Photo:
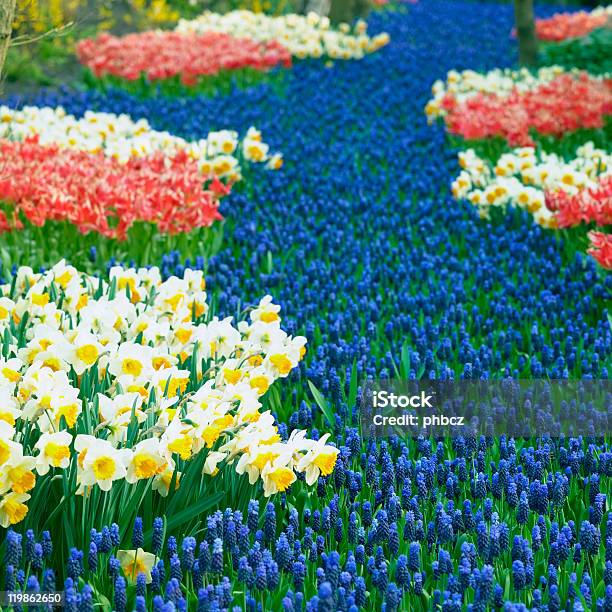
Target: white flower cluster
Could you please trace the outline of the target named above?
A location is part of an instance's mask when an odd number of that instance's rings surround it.
[[[274,17],[245,10],[235,10],[225,14],[221,14],[208,11],[193,20],[180,20],[176,28],[178,32],[199,34],[207,32],[217,32],[229,34],[235,37],[245,37],[261,42],[276,41],[284,46],[295,57],[302,59],[309,57],[313,58],[328,57],[332,59],[361,59],[367,54],[378,50],[389,42],[389,34],[382,33],[370,38],[367,33],[367,24],[360,19],[352,29],[348,24],[341,24],[337,29],[333,29],[328,18],[312,12],[305,16],[295,14],[291,14]]]
[[[146,119],[133,120],[129,115],[88,111],[79,119],[65,112],[63,108],[39,107],[27,106],[19,111],[0,105],[0,138],[18,141],[36,137],[41,145],[54,145],[95,153],[102,153],[125,164],[131,158],[148,156],[159,152],[165,155],[175,155],[182,151],[198,162],[201,172],[206,175],[212,175],[232,181],[240,180],[240,167],[239,156],[249,162],[266,162],[269,168],[276,169],[282,165],[282,156],[278,154],[271,155],[267,144],[262,141],[261,133],[252,126],[241,142],[236,131],[227,130],[210,132],[206,138],[196,141],[189,141],[164,131],[153,130]]]
[[[598,6],[589,12],[592,16],[607,15],[611,17],[612,17],[612,6]]]
[[[478,157],[472,148],[458,154],[462,171],[452,184],[452,194],[457,199],[466,199],[479,209],[481,216],[488,217],[490,207],[518,206],[532,213],[536,222],[545,227],[555,227],[554,213],[545,206],[545,192],[562,190],[571,195],[583,189],[594,187],[602,177],[610,174],[612,170],[612,155],[588,142],[577,149],[574,158],[568,161],[553,153],[538,152],[534,147],[518,148],[501,156],[494,165]]]
[[[327,434],[316,441],[306,438],[305,431],[295,431],[283,442],[270,412],[262,412],[260,398],[276,380],[287,376],[305,354],[306,337],[289,337],[280,327],[279,307],[267,295],[243,322],[209,317],[202,272],[186,269],[183,278],[172,277],[162,283],[158,269],[110,269],[110,283],[80,273],[62,261],[44,274],[36,274],[28,267],[18,269],[15,284],[0,287],[0,336],[3,340],[0,368],[0,520],[2,527],[21,521],[28,510],[25,503],[36,490],[36,477],[70,468],[76,470],[77,494],[83,494],[94,485],[107,492],[119,480],[130,485],[144,479],[152,480],[152,489],[165,497],[172,485],[180,486],[182,472],[191,460],[200,455],[203,474],[215,475],[221,462],[235,462],[237,473],[247,473],[252,484],[261,478],[266,496],[287,489],[296,479],[295,471],[303,472],[308,483],[332,472],[339,450],[326,444]]]
[[[545,66],[533,72],[525,68],[517,69],[494,69],[486,73],[480,73],[473,70],[456,71],[452,70],[447,73],[446,81],[439,80],[435,81],[432,87],[432,97],[425,107],[425,112],[430,122],[447,114],[446,105],[452,100],[453,105],[460,104],[470,98],[479,94],[492,94],[502,97],[510,95],[513,90],[524,92],[532,90],[552,81],[563,73],[576,74],[581,72],[577,69],[567,70],[560,66]],[[606,74],[599,77],[590,76],[593,79],[606,79]]]

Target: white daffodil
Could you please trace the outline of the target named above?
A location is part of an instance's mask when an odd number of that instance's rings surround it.
[[[148,438],[137,443],[132,450],[132,454],[127,468],[126,481],[130,483],[134,483],[142,479],[148,479],[161,474],[169,468],[170,462],[163,454],[163,450],[159,438]]]
[[[69,466],[71,454],[70,447],[73,437],[69,432],[65,431],[51,433],[43,433],[36,443],[34,448],[38,451],[35,467],[39,475],[44,475],[49,472],[50,468],[58,468],[65,469]]]
[[[319,475],[328,476],[332,473],[338,457],[339,451],[337,448],[326,444],[330,434],[324,434],[319,440],[313,443],[302,458],[297,462],[297,470],[305,473],[305,477],[307,484],[312,485],[318,479]]]
[[[78,435],[75,440],[75,449],[79,454],[79,468],[78,477],[81,484],[86,487],[96,484],[104,491],[109,491],[114,481],[124,478],[127,472],[127,466],[131,458],[131,451],[127,449],[116,449],[107,441],[87,435]]]
[[[176,30],[183,33],[221,32],[237,37],[244,37],[261,42],[278,41],[296,58],[303,59],[310,57],[317,58],[325,55],[332,58],[345,59],[361,59],[365,52],[372,53],[389,42],[389,34],[383,33],[371,38],[367,34],[367,23],[360,19],[353,28],[349,24],[343,23],[333,29],[328,18],[311,12],[307,15],[290,14],[275,16],[271,16],[246,10],[235,10],[223,14],[207,11],[194,20],[180,20]]]
[[[135,582],[139,574],[143,574],[146,579],[146,583],[150,584],[152,580],[151,571],[157,560],[155,555],[151,553],[146,552],[141,548],[134,550],[121,550],[117,551],[117,558],[120,564],[125,577],[132,582]]]

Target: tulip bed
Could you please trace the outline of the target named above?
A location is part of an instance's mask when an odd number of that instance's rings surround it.
[[[607,26],[609,20],[612,15],[612,8],[600,6],[590,11],[580,11],[573,13],[562,13],[556,14],[549,18],[536,20],[536,35],[541,41],[554,42],[560,42],[572,38],[577,38],[582,37],[590,33],[594,30]]]
[[[449,131],[471,141],[498,137],[508,141],[512,145],[534,145],[532,132],[539,136],[550,136],[559,137],[577,130],[603,128],[607,119],[612,113],[612,81],[607,74],[597,79],[582,71],[565,71],[556,66],[541,68],[535,75],[527,71],[495,70],[483,75],[469,70],[461,73],[450,72],[446,83],[438,82],[434,85],[434,98],[426,105],[426,112],[431,118],[443,117]]]
[[[86,81],[96,87],[118,86],[138,95],[149,95],[160,91],[168,95],[185,95],[197,92],[217,93],[221,90],[231,90],[236,84],[244,87],[263,80],[262,76],[276,67],[291,68],[292,59],[323,58],[330,60],[356,60],[376,51],[389,43],[389,35],[383,32],[373,37],[368,36],[366,21],[360,20],[353,28],[346,23],[333,28],[328,18],[310,12],[307,16],[293,14],[275,17],[239,9],[222,15],[208,11],[194,20],[181,20],[174,31],[153,31],[117,37],[104,33],[93,39],[86,39],[79,42],[76,50],[79,61],[87,68]],[[282,85],[282,79],[276,72],[267,82]]]
[[[536,34],[540,41],[540,51],[542,62],[546,64],[557,64],[570,67],[572,66],[587,70],[593,74],[611,73],[612,69],[612,62],[610,51],[612,47],[612,9],[608,7],[599,7],[589,12],[585,11],[557,14],[547,19],[536,20]]]
[[[150,129],[195,144],[225,125],[244,135],[255,124],[286,161],[277,172],[248,171],[217,208],[225,220],[223,238],[211,256],[152,250],[140,270],[93,251],[86,275],[64,262],[47,262],[42,242],[29,253],[29,268],[2,267],[0,389],[0,523],[2,532],[0,589],[65,590],[67,610],[309,610],[521,611],[612,610],[612,450],[608,433],[590,437],[364,439],[360,429],[359,402],[365,378],[448,379],[609,379],[612,360],[609,254],[609,136],[605,129],[605,80],[593,80],[595,112],[566,138],[555,131],[518,149],[504,139],[465,142],[423,112],[435,81],[469,68],[481,74],[511,66],[515,47],[498,32],[512,30],[512,6],[447,0],[428,0],[403,11],[375,14],[368,23],[372,32],[388,31],[392,43],[359,62],[337,62],[330,70],[312,62],[295,64],[282,91],[265,84],[213,97],[139,98],[119,89],[45,92],[5,101],[10,109],[62,107],[77,122],[99,112],[145,120]],[[593,258],[571,237],[549,227],[579,224],[591,230]],[[5,146],[59,146],[57,158],[90,151],[65,140],[42,145],[16,137]],[[98,144],[97,160],[116,159]],[[127,154],[124,165],[144,158]],[[548,222],[533,223],[539,210]]]
[[[86,265],[97,252],[136,262],[147,262],[169,248],[178,248],[182,253],[201,256],[210,255],[221,235],[217,224],[222,218],[218,210],[220,200],[231,192],[231,186],[242,179],[241,164],[263,163],[272,170],[282,167],[282,155],[271,154],[259,131],[251,126],[240,141],[236,132],[229,130],[211,132],[196,141],[187,141],[162,131],[156,131],[143,119],[135,121],[125,114],[87,112],[79,119],[66,113],[62,107],[26,107],[21,110],[0,107],[0,150],[2,154],[2,174],[0,178],[0,200],[5,203],[0,213],[0,231],[6,235],[3,263],[9,267],[15,263],[31,263],[34,256],[41,265],[51,265],[64,255],[80,265]]]
[[[432,87],[433,96],[424,108],[428,121],[443,120],[455,144],[461,148],[468,142],[474,146],[458,153],[459,163],[463,170],[452,184],[454,199],[467,199],[475,206],[482,218],[489,219],[494,209],[506,211],[508,207],[518,207],[529,211],[539,225],[550,229],[581,228],[565,236],[574,247],[586,249],[605,269],[610,269],[612,236],[604,231],[612,219],[612,200],[609,181],[610,170],[609,135],[612,124],[612,81],[609,75],[593,76],[582,70],[565,70],[559,66],[546,66],[536,71],[497,69],[482,73],[471,70],[449,71],[445,81],[437,80]]]
[[[191,88],[206,87],[208,77],[239,70],[246,75],[253,75],[282,65],[288,68],[291,64],[291,55],[282,45],[275,41],[260,43],[247,38],[237,38],[223,33],[209,32],[202,34],[185,34],[178,32],[153,31],[117,37],[103,33],[95,39],[82,40],[77,46],[77,55],[80,62],[90,70],[94,82],[99,81],[116,85],[125,84],[129,87],[135,81],[153,88],[158,84],[168,91],[177,90],[177,84]]]

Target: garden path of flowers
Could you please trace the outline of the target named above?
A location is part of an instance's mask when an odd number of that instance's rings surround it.
[[[516,210],[493,223],[483,222],[472,205],[454,200],[449,186],[457,174],[457,156],[441,125],[428,125],[424,111],[433,81],[452,69],[486,70],[510,65],[514,54],[512,6],[440,0],[426,0],[399,12],[379,13],[369,19],[369,30],[390,32],[391,44],[358,62],[296,63],[281,92],[264,83],[229,96],[138,99],[121,90],[41,92],[21,103],[64,108],[79,118],[89,109],[146,118],[153,128],[194,140],[227,125],[242,133],[255,124],[273,150],[284,153],[283,172],[262,172],[222,200],[220,210],[226,220],[222,246],[206,269],[207,290],[220,317],[236,314],[268,293],[281,305],[282,327],[290,335],[307,337],[309,350],[297,369],[261,401],[279,420],[281,438],[297,427],[316,439],[328,430],[340,453],[333,475],[320,478],[311,496],[301,481],[272,500],[250,500],[249,492],[233,482],[232,509],[209,514],[205,521],[163,535],[161,525],[147,514],[128,529],[94,524],[93,538],[77,543],[65,563],[71,609],[87,610],[102,589],[115,610],[125,610],[128,600],[139,610],[223,609],[308,610],[462,610],[462,593],[477,611],[491,608],[559,610],[568,602],[572,610],[612,610],[612,548],[611,523],[604,527],[612,462],[610,447],[565,440],[558,444],[520,445],[511,440],[442,443],[385,441],[378,445],[360,441],[353,384],[365,375],[423,377],[607,378],[612,364],[612,337],[606,301],[612,287],[612,275],[604,275],[592,258],[568,250],[563,240],[534,224],[527,212]],[[33,535],[25,535],[23,555],[16,535],[10,531],[4,551],[13,581],[19,581],[18,567],[37,567],[47,540],[35,551]],[[183,263],[175,252],[155,264],[164,278],[204,264],[198,257]],[[151,580],[126,583],[119,566],[142,570]],[[322,410],[312,399],[308,380],[327,398]],[[140,549],[141,558],[115,558],[118,548]]]

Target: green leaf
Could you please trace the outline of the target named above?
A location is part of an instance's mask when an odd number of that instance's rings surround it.
[[[349,408],[354,407],[356,402],[358,387],[357,375],[358,377],[356,357],[353,361],[350,378],[350,383],[348,400],[348,404]]]
[[[404,343],[401,350],[401,365],[400,367],[402,379],[408,380],[410,371],[410,354],[408,344]]]
[[[99,588],[96,592],[96,597],[98,602],[97,605],[102,610],[105,612],[110,612],[113,608],[109,600],[103,595],[99,592]]]
[[[313,383],[308,379],[308,384],[314,399],[332,428],[335,424],[335,419],[332,410],[327,401]]]
[[[167,531],[172,531],[181,526],[190,520],[197,519],[199,515],[205,512],[215,505],[225,496],[225,492],[224,491],[209,495],[179,512],[167,518],[167,523],[166,525]],[[145,539],[151,536],[152,531],[145,534]]]

